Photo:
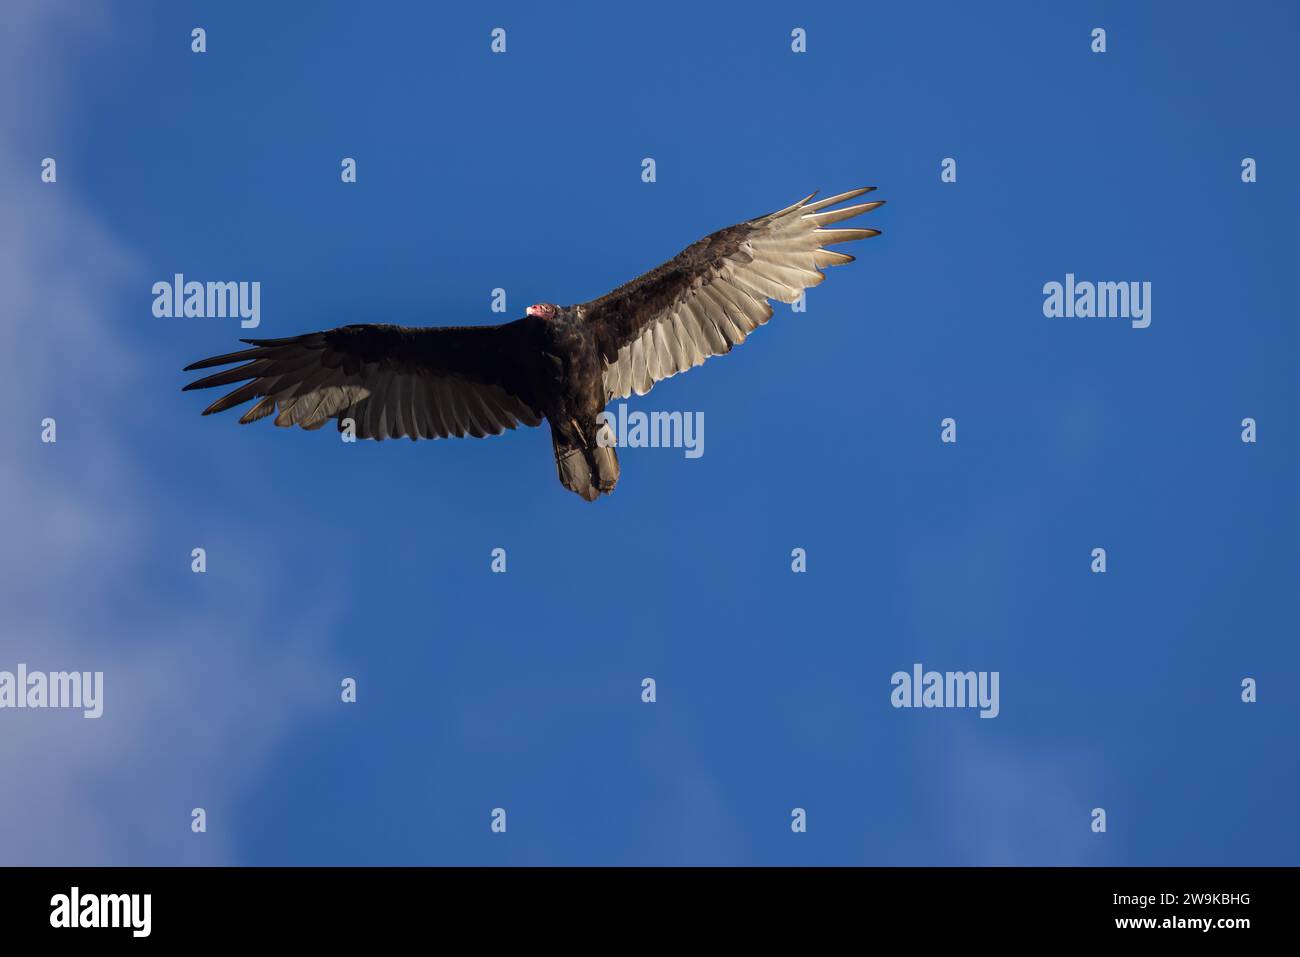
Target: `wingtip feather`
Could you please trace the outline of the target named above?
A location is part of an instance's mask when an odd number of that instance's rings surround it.
[[[836,195],[808,205],[803,208],[808,212],[814,212],[857,197],[876,190],[876,186],[867,186]]]

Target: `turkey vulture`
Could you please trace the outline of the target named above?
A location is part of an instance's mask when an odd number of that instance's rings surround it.
[[[589,502],[614,490],[620,473],[612,435],[597,417],[611,399],[645,394],[658,382],[731,350],[773,315],[769,299],[790,302],[825,278],[819,268],[849,263],[855,257],[823,247],[879,235],[874,228],[823,228],[875,209],[882,201],[830,208],[874,190],[869,186],[811,203],[815,193],[784,209],[718,231],[691,245],[671,260],[593,301],[564,307],[546,302],[528,307],[524,318],[500,325],[414,328],[387,324],[355,324],[283,339],[243,339],[251,348],[194,362],[183,371],[244,363],[190,383],[185,390],[242,384],[204,409],[204,416],[257,399],[238,421],[246,424],[275,413],[275,425],[315,430],[334,418],[342,432],[350,419],[357,438],[495,436],[522,423],[533,427],[549,420],[560,482]]]

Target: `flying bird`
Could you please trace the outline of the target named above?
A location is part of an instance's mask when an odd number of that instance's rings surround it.
[[[838,206],[875,189],[867,186],[812,203],[815,193],[786,208],[712,233],[665,263],[597,299],[568,307],[544,302],[527,307],[525,317],[498,326],[406,327],[389,324],[357,324],[286,338],[241,340],[252,348],[197,361],[183,371],[244,363],[190,383],[185,390],[242,384],[203,410],[206,416],[258,399],[238,420],[242,425],[275,414],[275,425],[315,430],[331,419],[360,438],[435,438],[498,435],[519,425],[550,423],[558,475],[563,486],[590,502],[615,489],[620,473],[612,430],[599,417],[610,400],[648,393],[655,383],[727,353],[772,316],[771,298],[789,303],[826,278],[820,269],[850,263],[855,257],[824,247],[880,235],[875,228],[825,228],[881,206],[883,201]]]

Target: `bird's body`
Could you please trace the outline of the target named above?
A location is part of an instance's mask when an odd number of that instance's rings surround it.
[[[828,207],[867,192],[869,187],[811,204],[810,197],[786,209],[712,233],[664,264],[594,301],[565,307],[544,303],[531,306],[524,317],[503,325],[413,328],[382,324],[353,325],[284,339],[246,340],[253,348],[196,362],[185,371],[245,362],[189,384],[187,389],[244,383],[209,406],[204,415],[259,399],[240,419],[243,424],[275,413],[276,425],[317,429],[332,418],[359,438],[482,436],[549,421],[561,484],[590,501],[613,491],[620,473],[613,434],[600,418],[609,400],[648,392],[654,383],[728,351],[773,314],[768,298],[789,302],[824,278],[821,267],[847,263],[854,258],[822,246],[877,235],[877,230],[820,228],[878,207],[878,202],[826,211]]]
[[[607,398],[603,386],[603,364],[592,327],[582,321],[577,310],[557,308],[552,318],[546,319],[528,316],[518,322],[541,324],[543,382],[540,391],[540,408],[551,427],[558,468],[562,484],[589,500],[614,490],[619,474],[617,455],[613,447],[601,441],[599,415],[604,410]]]

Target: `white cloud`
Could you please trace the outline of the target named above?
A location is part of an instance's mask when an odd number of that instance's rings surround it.
[[[950,757],[937,784],[945,796],[945,807],[950,819],[953,846],[964,850],[979,866],[1063,866],[1096,863],[1105,848],[1105,838],[1092,833],[1085,771],[1095,772],[1091,762],[1077,754],[1033,753],[1028,748],[992,742],[978,732],[958,731],[948,752]]]
[[[0,671],[24,662],[34,669],[104,671],[104,717],[87,721],[80,712],[0,710],[0,865],[229,863],[237,857],[234,807],[286,736],[336,699],[337,682],[317,640],[328,612],[318,610],[319,622],[276,607],[272,570],[258,565],[258,533],[230,528],[226,541],[203,543],[239,559],[239,571],[216,588],[189,572],[187,550],[175,555],[177,580],[158,580],[158,552],[175,542],[158,517],[185,492],[163,486],[133,461],[120,437],[143,381],[156,386],[118,334],[123,276],[135,274],[133,251],[77,199],[75,179],[64,165],[54,186],[39,183],[40,142],[57,142],[61,117],[75,120],[74,87],[59,65],[74,62],[77,41],[111,44],[106,9],[84,4],[8,3],[0,43],[0,204],[0,349],[5,357],[0,393],[9,423],[0,471],[0,524],[5,530],[0,572],[4,628],[0,632]],[[51,446],[40,443],[40,419],[47,414],[58,419],[59,442]],[[190,808],[209,810],[209,834],[190,833]]]

